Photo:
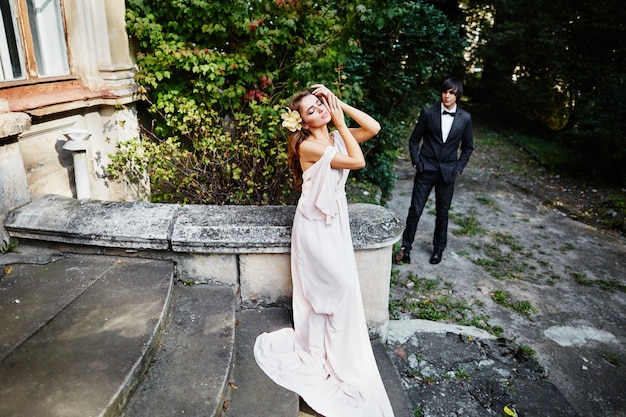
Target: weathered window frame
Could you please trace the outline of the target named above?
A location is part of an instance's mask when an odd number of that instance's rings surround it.
[[[0,85],[17,85],[41,81],[48,81],[56,78],[67,79],[71,72],[66,28],[63,5],[63,0],[8,0],[2,7],[2,13],[3,32],[0,39],[0,56],[3,70],[0,74]],[[12,70],[10,78],[6,76],[8,70]],[[15,39],[7,39],[7,35],[15,36]],[[10,10],[11,16],[6,16]],[[14,50],[9,50],[10,45]],[[20,59],[16,64],[15,59]],[[19,71],[15,74],[17,67]]]

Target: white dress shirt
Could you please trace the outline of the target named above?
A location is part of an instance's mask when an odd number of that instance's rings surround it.
[[[442,134],[443,142],[445,143],[448,137],[452,124],[454,120],[454,116],[446,114],[444,116],[443,112],[444,110],[449,111],[455,113],[457,109],[456,104],[452,110],[447,110],[442,103],[441,108],[441,120]]]

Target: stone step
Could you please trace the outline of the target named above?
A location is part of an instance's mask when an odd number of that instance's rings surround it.
[[[44,416],[53,417],[116,416],[139,378],[150,362],[165,318],[171,293],[174,269],[173,262],[166,261],[100,256],[67,255],[58,257],[47,264],[7,263],[8,258],[0,257],[3,273],[0,277],[0,339],[2,343],[0,354],[0,416]]]
[[[225,396],[229,387],[231,367],[233,358],[235,331],[235,296],[233,288],[225,286],[196,285],[188,286],[178,284],[174,286],[172,301],[166,326],[154,360],[122,413],[123,417],[186,416],[196,416],[211,417],[221,415]]]
[[[286,417],[298,417],[321,416],[312,410],[295,394],[280,387],[265,375],[256,363],[253,354],[253,348],[256,337],[263,332],[269,332],[292,325],[289,311],[283,308],[273,308],[244,310],[238,313],[237,317],[235,359],[232,381],[236,389],[233,388],[228,396],[228,408],[223,416],[242,417],[256,417],[263,416]],[[392,405],[395,417],[414,417],[412,407],[405,392],[399,375],[388,354],[384,343],[379,339],[373,339],[372,346],[381,375]]]
[[[0,257],[0,416],[44,415],[52,417],[61,416],[145,417],[159,415],[184,415],[216,417],[255,417],[269,415],[276,417],[295,417],[316,415],[295,394],[276,385],[256,365],[252,350],[257,334],[291,325],[290,313],[286,308],[241,309],[240,295],[230,286],[173,284],[174,264],[168,261],[94,255],[65,255],[59,252],[45,253],[39,248],[22,247],[26,255],[7,254]],[[389,359],[384,344],[375,338],[372,342],[379,367],[397,417],[411,417],[412,413],[395,367]]]
[[[379,338],[372,340],[372,346],[381,377],[385,387],[394,412],[394,417],[414,417],[415,413],[404,388],[403,382],[397,369],[393,363],[389,355],[390,353],[385,344]]]
[[[269,330],[291,324],[284,311],[268,310],[248,310],[238,313],[235,320],[235,297],[231,288],[199,285],[189,287],[176,285],[174,289],[169,317],[155,360],[136,390],[123,413],[122,417],[145,417],[159,415],[170,415],[255,417],[269,415],[276,417],[298,417],[298,396],[277,386],[263,374],[254,361],[252,350],[254,340],[259,331]]]
[[[258,417],[262,416],[283,417],[297,417],[299,409],[299,399],[298,395],[275,384],[259,367],[254,359],[253,348],[257,336],[262,333],[277,330],[284,327],[291,326],[291,319],[288,310],[281,308],[269,308],[265,309],[250,309],[239,312],[237,316],[236,337],[236,344],[231,391],[228,396],[228,406],[223,416],[230,417]]]

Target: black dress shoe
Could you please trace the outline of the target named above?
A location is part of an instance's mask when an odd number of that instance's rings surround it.
[[[441,263],[443,250],[439,249],[435,249],[430,259],[430,263],[433,264],[437,264]]]

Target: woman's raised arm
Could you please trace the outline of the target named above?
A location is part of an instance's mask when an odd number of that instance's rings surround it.
[[[360,126],[356,128],[349,128],[357,142],[361,143],[370,139],[380,131],[381,127],[378,121],[377,121],[366,113],[340,100],[338,100],[343,111]],[[310,87],[314,88],[313,94],[317,96],[321,95],[327,98],[333,94],[328,88],[321,84],[315,84]]]

